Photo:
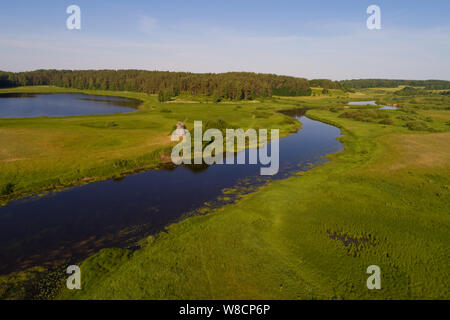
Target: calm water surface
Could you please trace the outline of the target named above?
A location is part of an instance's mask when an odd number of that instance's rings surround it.
[[[0,207],[0,274],[23,269],[37,265],[47,265],[75,263],[102,248],[117,246],[123,247],[133,244],[136,240],[164,229],[167,225],[181,219],[186,213],[203,206],[206,201],[212,201],[222,194],[222,189],[237,186],[247,187],[260,185],[264,180],[259,174],[261,165],[213,165],[200,170],[181,166],[168,170],[160,170],[134,174],[119,181],[109,180],[73,188],[41,197],[33,197],[12,202],[7,207]],[[335,139],[340,136],[340,130],[336,127],[312,120],[300,114],[292,114],[303,123],[301,131],[280,139],[280,173],[268,179],[282,179],[299,170],[308,170],[309,164],[324,161],[324,155],[339,151],[343,145]]]
[[[89,115],[96,115],[120,113],[133,112],[140,103],[139,100],[116,97],[91,95],[74,93],[54,94],[37,94],[15,93],[9,93],[5,94],[0,94],[0,118],[17,118],[48,117],[59,117]]]
[[[355,101],[353,102],[349,102],[346,104],[351,105],[363,106],[366,105],[373,105],[377,106],[376,101]],[[377,105],[380,106],[380,109],[385,110],[394,110],[398,109],[397,107],[384,105]]]

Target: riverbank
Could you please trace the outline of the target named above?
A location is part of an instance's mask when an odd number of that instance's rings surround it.
[[[364,111],[364,107],[346,109],[347,98],[278,98],[266,102],[268,110],[304,107],[311,108],[308,117],[341,127],[344,134],[345,151],[331,156],[332,161],[299,176],[271,183],[252,194],[244,195],[239,202],[208,211],[207,215],[194,217],[172,225],[165,232],[141,241],[142,248],[134,252],[120,249],[106,249],[87,259],[82,265],[83,290],[76,292],[49,290],[63,286],[64,271],[60,270],[41,280],[42,268],[0,277],[1,297],[23,298],[25,283],[37,284],[41,298],[78,299],[100,298],[105,299],[129,298],[160,299],[265,298],[284,299],[443,299],[448,286],[446,249],[449,245],[449,187],[449,113],[445,110],[402,109],[398,110]],[[380,265],[382,272],[382,291],[369,291],[366,287],[366,267],[373,264]],[[262,112],[260,103],[254,103],[254,109],[232,105],[233,110]],[[407,126],[412,121],[426,122],[426,127]],[[205,110],[211,104],[199,104],[197,111]],[[358,100],[377,98],[367,95]]]
[[[112,178],[119,178],[129,174],[158,168],[170,152],[172,143],[169,136],[176,122],[183,121],[191,129],[194,120],[211,121],[221,120],[233,127],[250,128],[279,128],[281,136],[285,136],[299,128],[300,123],[275,111],[289,106],[269,102],[255,103],[159,103],[156,95],[131,92],[121,92],[94,90],[81,90],[43,86],[0,89],[0,93],[64,93],[71,92],[122,97],[142,100],[137,112],[125,114],[52,118],[0,119],[0,205],[4,205],[12,200],[42,192],[57,191],[72,186],[96,182]]]
[[[81,265],[83,277],[83,289],[79,291],[63,291],[58,298],[67,299],[448,299],[448,255],[450,220],[448,215],[450,211],[448,182],[450,177],[449,128],[446,124],[450,119],[448,111],[433,110],[431,124],[436,132],[421,131],[415,132],[406,126],[399,111],[387,110],[395,121],[388,125],[342,117],[344,110],[310,110],[308,116],[340,127],[345,135],[341,140],[345,145],[345,151],[331,156],[332,161],[296,177],[273,182],[254,193],[245,196],[237,203],[222,207],[205,216],[192,217],[169,227],[167,231],[148,239],[140,250],[133,253],[118,249],[106,249],[88,259]],[[381,267],[382,290],[368,290],[366,286],[366,268],[374,264]]]
[[[248,164],[234,165],[217,165],[194,167],[183,166],[134,174],[120,180],[109,180],[67,190],[47,196],[13,203],[0,209],[0,253],[3,262],[0,266],[0,275],[24,270],[36,266],[54,267],[75,264],[103,248],[118,247],[124,248],[135,247],[138,240],[162,231],[166,226],[193,215],[203,214],[215,208],[234,202],[242,195],[253,191],[270,180],[283,179],[300,171],[310,170],[312,164],[317,165],[322,162],[327,154],[339,151],[342,146],[336,139],[340,134],[340,130],[332,126],[303,117],[304,109],[293,114],[302,124],[303,129],[279,140],[279,152],[280,166],[277,174],[269,177],[260,176],[260,166]],[[245,159],[249,158],[250,150],[245,150]],[[181,180],[184,188],[179,188]]]

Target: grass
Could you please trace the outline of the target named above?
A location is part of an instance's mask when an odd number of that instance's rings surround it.
[[[243,104],[239,109],[236,104],[222,103],[158,103],[157,96],[140,93],[85,90],[80,90],[43,86],[41,87],[24,87],[9,89],[0,89],[0,93],[17,92],[42,93],[51,93],[74,92],[90,94],[119,96],[139,99],[143,102],[135,113],[55,118],[0,119],[0,204],[5,204],[12,199],[45,191],[59,189],[74,185],[93,182],[123,175],[134,171],[154,169],[160,164],[162,154],[169,153],[171,144],[169,135],[177,121],[183,121],[192,129],[194,120],[222,120],[235,127],[250,128],[280,128],[280,135],[285,135],[299,127],[299,123],[275,111],[283,106],[266,103]],[[257,108],[265,108],[264,112]]]
[[[140,249],[134,252],[115,248],[103,250],[82,262],[82,291],[69,291],[53,280],[54,273],[41,280],[42,271],[38,268],[0,277],[0,297],[21,298],[31,281],[38,297],[65,299],[407,299],[448,299],[450,183],[450,113],[446,107],[446,101],[434,96],[414,97],[415,101],[395,100],[391,90],[377,89],[339,95],[333,93],[310,97],[278,97],[250,103],[211,103],[186,98],[160,105],[155,97],[132,93],[104,93],[141,99],[143,103],[136,113],[117,115],[28,119],[0,119],[0,180],[5,199],[55,186],[82,182],[87,177],[102,179],[159,162],[159,155],[168,145],[168,136],[176,121],[185,121],[190,128],[193,120],[220,121],[239,127],[282,128],[282,134],[287,134],[299,124],[274,111],[283,108],[310,107],[307,116],[341,127],[346,150],[330,157],[332,161],[294,177],[270,183],[236,202],[169,226],[166,231],[142,240]],[[374,100],[400,104],[400,109],[375,111],[373,107],[362,106],[346,107],[349,100]],[[367,267],[374,264],[381,267],[382,290],[366,289]],[[64,90],[45,87],[12,89],[20,92]],[[407,124],[416,121],[426,123],[426,130],[413,131]],[[61,289],[49,293],[43,283]]]
[[[371,122],[377,122],[389,119],[389,113],[385,112],[382,110],[355,110],[353,111],[347,111],[341,114],[340,117],[345,118],[353,119],[358,121]]]
[[[333,112],[327,109],[343,106],[339,100],[327,98],[321,100],[300,98],[277,99],[292,106],[307,105],[316,109],[308,111],[308,116],[340,127],[345,135],[342,139],[345,145],[345,151],[331,156],[332,161],[298,176],[273,182],[242,198],[239,202],[222,207],[206,215],[193,217],[168,227],[167,231],[148,238],[140,249],[133,253],[119,249],[104,249],[81,264],[83,289],[79,291],[62,290],[58,299],[448,299],[450,223],[450,157],[449,112],[438,108],[426,115],[433,121],[427,123],[437,133],[412,132],[398,116],[405,113],[400,110],[386,110],[393,124],[388,125],[340,116],[347,111],[338,109]],[[370,290],[366,289],[367,267],[374,264],[381,267],[382,290]],[[421,109],[414,116],[426,116]]]

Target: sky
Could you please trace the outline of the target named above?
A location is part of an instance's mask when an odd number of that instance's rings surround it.
[[[166,0],[162,1],[142,0],[42,0],[38,1],[20,0],[9,1],[0,0],[0,70],[17,72],[39,69],[134,69],[202,72],[216,72],[243,71],[278,74],[309,78],[326,78],[336,80],[360,78],[422,79],[435,79],[450,80],[450,1],[446,0],[315,0],[221,0]],[[81,11],[81,30],[68,30],[66,8],[71,5],[78,5]],[[365,24],[370,15],[366,11],[370,5],[379,5],[381,14],[381,29],[369,30]]]

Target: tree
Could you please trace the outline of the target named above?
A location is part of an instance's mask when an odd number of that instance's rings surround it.
[[[162,90],[160,90],[158,94],[158,98],[159,102],[165,102],[170,100],[171,96],[170,92],[168,90],[164,89]]]
[[[307,79],[269,74],[260,74],[245,72],[234,72],[215,74],[198,74],[182,72],[170,72],[135,70],[36,70],[36,71],[16,73],[2,73],[0,84],[3,87],[25,85],[50,85],[86,89],[93,89],[144,92],[150,94],[159,94],[162,90],[161,99],[166,101],[171,97],[176,96],[180,93],[186,93],[194,95],[200,94],[212,97],[217,101],[218,99],[249,100],[261,97],[269,97],[273,94],[282,95],[299,96],[312,94]]]

